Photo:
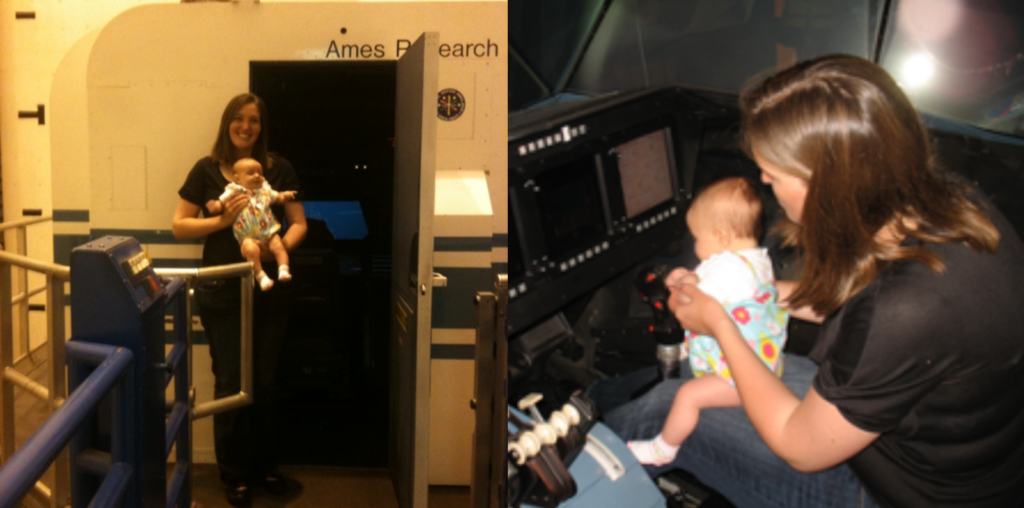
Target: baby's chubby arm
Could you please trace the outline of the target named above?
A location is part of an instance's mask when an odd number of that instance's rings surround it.
[[[225,187],[225,191],[219,196],[217,200],[209,200],[206,205],[207,209],[212,215],[216,215],[222,213],[227,199],[240,192],[244,191],[243,187],[234,183],[230,183]]]
[[[276,192],[277,195],[275,200],[273,201],[277,204],[283,204],[295,200],[297,195],[297,191],[282,191],[280,192]]]
[[[283,204],[295,200],[297,195],[297,191],[277,191],[271,188],[268,182],[264,181],[263,187],[269,194],[271,202],[275,204]]]

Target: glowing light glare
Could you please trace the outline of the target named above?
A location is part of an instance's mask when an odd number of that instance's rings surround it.
[[[934,72],[934,65],[931,59],[927,55],[919,54],[908,59],[904,64],[902,68],[902,76],[904,85],[910,87],[918,87],[927,83],[930,79]]]

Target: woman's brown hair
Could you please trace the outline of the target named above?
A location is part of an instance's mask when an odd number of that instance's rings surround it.
[[[786,219],[780,227],[785,244],[801,248],[805,263],[801,278],[788,303],[794,307],[810,306],[820,315],[829,315],[874,280],[886,262],[919,261],[938,273],[945,269],[941,260],[920,242],[964,242],[976,251],[995,251],[1000,234],[971,198],[969,190],[937,169],[925,129],[915,109],[888,72],[871,62],[854,56],[834,55],[806,61],[772,76],[740,98],[743,115],[742,136],[746,152],[808,182],[808,190],[799,223]],[[918,240],[900,244],[879,238],[878,232],[889,225],[897,237]]]
[[[274,163],[267,150],[267,108],[262,99],[251,93],[242,93],[232,98],[226,106],[222,116],[216,140],[212,150],[211,157],[216,162],[229,165],[233,165],[238,158],[231,140],[229,131],[231,123],[235,117],[243,107],[251,103],[256,104],[260,119],[260,132],[253,147],[251,157],[259,162],[265,168],[271,167]]]

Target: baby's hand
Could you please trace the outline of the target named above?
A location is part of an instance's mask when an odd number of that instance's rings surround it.
[[[667,287],[674,288],[678,288],[685,282],[684,279],[688,276],[695,277],[695,274],[686,269],[681,267],[673,270],[665,277],[664,281]]]
[[[283,191],[279,193],[279,197],[278,199],[280,203],[284,203],[289,202],[295,200],[297,195],[297,191]]]
[[[223,211],[223,204],[218,200],[211,200],[207,202],[206,207],[208,211],[211,215],[220,215]]]

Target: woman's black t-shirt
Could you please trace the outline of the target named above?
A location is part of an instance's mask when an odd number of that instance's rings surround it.
[[[184,184],[179,191],[179,197],[201,207],[205,216],[210,215],[205,205],[208,201],[218,199],[228,182],[220,171],[219,164],[210,157],[205,157],[198,161],[189,173]],[[232,228],[224,228],[207,236],[203,250],[203,266],[211,266],[243,262],[240,247],[232,232]],[[272,167],[264,168],[264,177],[275,191],[300,191],[297,199],[301,199],[301,192],[298,178],[291,164],[285,159],[274,155]],[[275,205],[271,207],[276,218],[285,226],[283,205]]]
[[[847,463],[880,505],[904,507],[941,506],[997,507],[1024,506],[1024,264],[1024,248],[1017,234],[999,212],[986,202],[985,206],[1002,239],[995,254],[977,253],[962,243],[924,244],[945,263],[945,271],[937,273],[918,262],[896,263],[885,268],[878,278],[825,320],[818,342],[809,356],[821,365],[813,387],[825,399],[834,404],[851,424],[881,436]]]

